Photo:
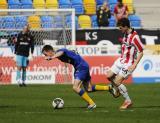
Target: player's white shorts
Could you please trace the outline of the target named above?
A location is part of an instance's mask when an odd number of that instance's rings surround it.
[[[121,63],[120,58],[118,58],[114,63],[111,68],[111,71],[116,74],[118,74],[124,77],[125,78],[129,78],[127,77],[133,73],[130,71],[128,71],[128,67],[132,65],[133,64],[127,63]]]

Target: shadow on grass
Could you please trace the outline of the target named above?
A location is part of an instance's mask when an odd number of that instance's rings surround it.
[[[155,106],[151,105],[153,106],[149,105],[147,106],[135,106],[131,108],[137,109],[141,109],[142,107],[142,109],[144,108],[148,109],[147,108],[149,109],[150,108],[160,108],[160,105]]]
[[[79,107],[77,106],[78,107],[72,106],[65,106],[65,108],[70,109],[87,109],[87,105],[86,107],[84,106]],[[106,107],[96,107],[96,109],[104,109]]]
[[[16,108],[16,106],[14,105],[0,105],[0,109],[4,109],[11,108]]]

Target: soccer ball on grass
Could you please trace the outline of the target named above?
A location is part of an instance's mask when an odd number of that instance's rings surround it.
[[[60,98],[55,98],[52,103],[53,108],[56,109],[60,109],[64,108],[64,100]]]

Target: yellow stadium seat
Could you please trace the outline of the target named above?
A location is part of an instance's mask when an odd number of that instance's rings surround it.
[[[0,9],[7,9],[8,7],[7,1],[5,0],[0,0]]]
[[[126,5],[128,6],[129,14],[133,14],[134,12],[134,10],[133,5]]]
[[[80,28],[91,28],[91,20],[90,16],[86,15],[80,15],[78,18],[78,22],[80,26]]]
[[[34,16],[29,16],[28,19],[28,23],[31,29],[37,29],[41,28],[41,23],[40,18],[41,17],[37,16],[32,15]]]
[[[35,9],[45,9],[45,1],[43,0],[33,0],[33,5]]]
[[[123,3],[129,4],[133,4],[133,0],[123,0]]]
[[[85,12],[85,14],[96,14],[96,4],[95,0],[83,0]]]
[[[6,0],[0,0],[0,9],[8,9],[8,5]],[[7,12],[0,12],[0,15],[7,15]]]
[[[56,0],[46,0],[46,8],[49,9],[55,9],[59,8],[58,5],[58,1]]]
[[[133,14],[134,12],[133,4],[133,0],[123,0],[123,3],[127,5],[129,10],[129,14]]]

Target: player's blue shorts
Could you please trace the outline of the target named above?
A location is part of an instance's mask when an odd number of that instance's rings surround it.
[[[16,55],[16,62],[17,66],[22,67],[27,67],[28,63],[28,57],[19,55]]]
[[[91,78],[89,70],[89,65],[87,63],[83,63],[85,64],[81,64],[80,67],[79,65],[77,69],[75,69],[74,76],[75,79],[80,80],[84,82],[89,82]]]

